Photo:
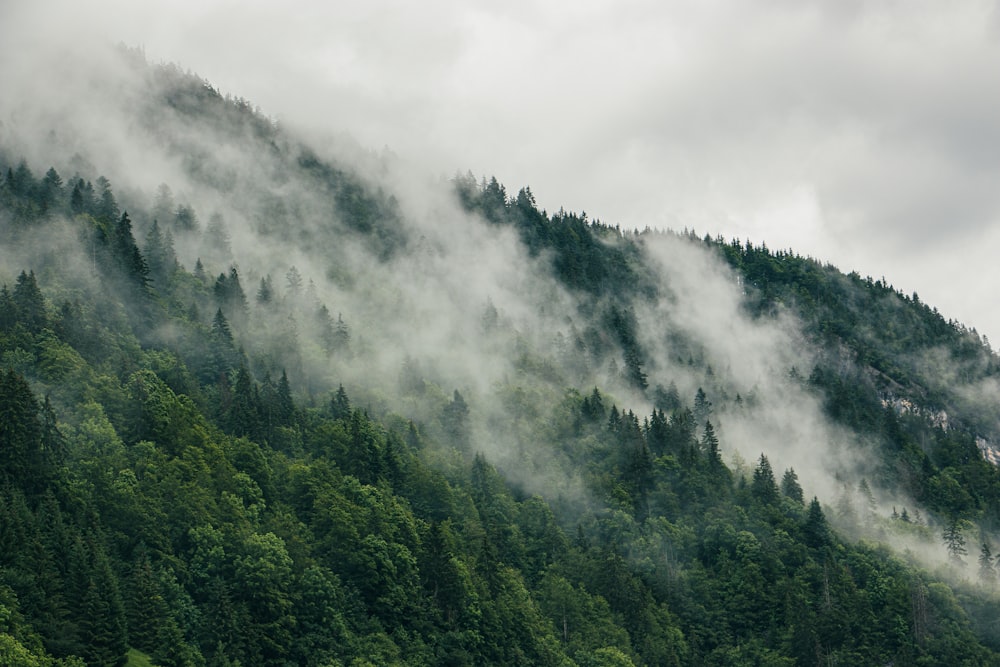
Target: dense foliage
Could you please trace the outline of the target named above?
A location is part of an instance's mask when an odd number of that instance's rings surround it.
[[[830,512],[778,460],[724,461],[710,398],[752,413],[753,401],[649,385],[632,306],[659,293],[643,257],[644,238],[568,213],[539,212],[527,187],[510,199],[497,181],[454,180],[459,201],[494,225],[514,228],[529,255],[545,258],[554,276],[577,298],[588,328],[572,343],[590,365],[621,357],[624,379],[654,407],[639,415],[596,386],[573,386],[540,351],[521,349],[517,373],[495,390],[504,421],[412,364],[402,370],[398,397],[381,400],[376,387],[346,386],[310,372],[316,359],[348,358],[356,342],[345,319],[311,297],[294,268],[282,283],[234,261],[225,225],[213,220],[201,230],[196,211],[161,188],[151,209],[122,210],[109,179],[62,175],[5,155],[0,217],[7,280],[0,299],[0,663],[24,665],[121,665],[144,654],[156,665],[526,664],[581,665],[999,664],[1000,636],[985,620],[996,614],[995,565],[988,536],[999,527],[1000,476],[977,449],[976,438],[993,436],[988,416],[942,383],[919,352],[946,351],[968,384],[994,377],[997,363],[986,342],[890,287],[787,253],[735,242],[689,239],[720,252],[747,285],[746,309],[756,318],[792,308],[828,354],[799,377],[803,390],[820,396],[829,415],[870,441],[878,466]],[[291,143],[242,101],[225,100],[202,82],[167,68],[153,71],[171,82],[165,104],[271,147],[346,224],[318,239],[295,227],[296,200],[273,201],[257,232],[311,245],[348,235],[384,261],[410,246],[395,199]],[[478,409],[494,430],[515,433],[524,469],[581,481],[540,496],[476,447],[470,428]],[[952,568],[929,573],[870,537],[877,534],[947,543]],[[870,483],[877,490],[901,485],[918,504],[892,517],[878,515]],[[219,275],[181,265],[174,245],[193,239]],[[203,147],[187,166],[194,173],[226,181]],[[42,238],[62,238],[62,250],[36,252]],[[946,430],[932,416],[945,409],[953,417]],[[67,267],[69,256],[88,258],[87,267]],[[483,327],[496,326],[497,312],[487,310]],[[899,410],[904,397],[923,409]]]

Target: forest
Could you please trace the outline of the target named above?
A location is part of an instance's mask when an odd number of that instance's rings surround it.
[[[626,230],[570,211],[540,211],[528,186],[511,196],[497,180],[458,174],[419,207],[376,156],[332,157],[201,78],[121,52],[138,128],[176,167],[176,180],[149,187],[95,156],[47,143],[50,162],[29,162],[26,131],[0,137],[0,664],[31,666],[546,665],[1000,665],[1000,470],[984,456],[1000,443],[1000,423],[990,396],[1000,377],[1000,362],[985,338],[890,285],[784,250],[684,231]]]

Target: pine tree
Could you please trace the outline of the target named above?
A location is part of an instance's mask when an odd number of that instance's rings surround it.
[[[178,265],[172,241],[172,236],[168,233],[165,237],[161,232],[158,222],[154,219],[147,236],[143,251],[149,267],[149,274],[155,283],[161,286],[165,286],[168,280]]]
[[[751,492],[754,497],[761,502],[766,504],[770,504],[776,501],[778,497],[778,488],[774,478],[773,471],[767,457],[762,453],[753,474],[753,478],[751,486]]]
[[[334,419],[348,419],[351,413],[351,406],[346,391],[341,383],[336,393],[332,398],[330,404],[331,412]]]
[[[692,410],[696,423],[700,423],[708,418],[712,411],[712,404],[708,399],[706,394],[700,386],[697,390]]]
[[[979,558],[979,578],[981,583],[985,586],[991,589],[995,587],[997,578],[996,571],[993,564],[993,556],[988,543],[984,540],[981,545],[981,550]]]
[[[298,298],[302,290],[303,280],[301,275],[296,267],[292,266],[286,274],[286,286],[288,295],[293,301]]]
[[[709,465],[713,468],[718,468],[723,466],[721,455],[719,449],[719,442],[713,426],[710,421],[706,420],[701,443],[703,449],[706,453]]]
[[[181,205],[176,210],[174,214],[174,229],[180,233],[187,233],[197,231],[199,226],[196,213],[192,207],[188,205]]]
[[[261,411],[259,390],[246,367],[241,365],[237,371],[232,391],[232,399],[226,419],[230,432],[238,436],[246,436],[255,440],[260,438],[261,430],[260,415]]]
[[[111,188],[111,184],[106,177],[102,176],[97,179],[97,184],[101,191],[100,198],[95,211],[95,217],[99,220],[108,224],[112,224],[119,219],[120,214],[120,210]]]
[[[145,259],[137,247],[132,230],[132,224],[127,212],[123,212],[115,227],[111,241],[111,247],[112,253],[120,269],[132,285],[137,288],[140,293],[147,293],[149,286],[149,268]]]
[[[118,582],[102,549],[92,543],[89,550],[92,555],[93,560],[83,597],[80,620],[81,636],[84,645],[83,656],[89,665],[119,667],[125,664],[128,647],[127,622],[124,605],[119,589]]]
[[[204,371],[201,375],[203,381],[210,382],[216,381],[236,365],[239,356],[236,349],[233,336],[228,322],[220,307],[214,316],[209,336],[209,348]]]
[[[954,565],[965,566],[964,558],[967,554],[966,543],[966,539],[964,535],[965,521],[960,519],[954,518],[944,528],[942,535],[950,560]]]
[[[85,200],[80,180],[74,184],[70,197],[70,210],[72,214],[77,215],[84,213],[88,208],[88,204]]]
[[[335,330],[333,321],[328,309],[325,305],[321,305],[316,314],[316,324],[320,340],[325,351],[330,356],[338,346],[338,338]]]
[[[783,495],[796,501],[800,504],[804,502],[803,490],[799,483],[797,475],[793,468],[789,468],[784,473],[781,484],[781,491]]]
[[[803,530],[806,544],[814,548],[820,548],[828,542],[829,538],[829,529],[825,517],[818,499],[814,496],[809,505]]]
[[[39,198],[43,213],[49,211],[55,208],[59,208],[64,196],[62,179],[58,173],[54,168],[50,167],[40,185]]]
[[[34,334],[39,333],[48,323],[48,317],[46,311],[45,302],[32,269],[26,274],[23,270],[18,277],[12,295],[12,300],[15,310],[17,320],[22,323],[28,332]]]
[[[874,496],[866,479],[862,478],[859,482],[858,487],[859,494],[863,503],[864,521],[866,525],[871,523],[877,514],[877,505]]]
[[[43,425],[39,417],[39,404],[24,377],[11,370],[0,371],[0,479],[30,494],[40,491],[48,476],[44,463],[43,444]]]
[[[343,319],[342,314],[338,313],[337,321],[334,329],[333,340],[333,349],[341,353],[347,352],[349,346],[351,337],[348,326]]]
[[[453,445],[463,448],[469,445],[469,426],[468,421],[469,409],[460,392],[456,389],[453,393],[453,400],[442,409],[441,421],[444,432]]]
[[[295,407],[287,374],[283,368],[282,374],[277,387],[277,397],[276,415],[279,425],[284,426],[291,426],[295,418]],[[349,403],[346,408],[349,410]],[[346,401],[346,392],[344,398]]]
[[[273,299],[274,293],[270,274],[269,274],[261,278],[259,287],[256,295],[256,299],[259,304],[269,304]]]

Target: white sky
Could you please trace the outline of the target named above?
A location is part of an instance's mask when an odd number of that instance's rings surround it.
[[[821,2],[817,0],[677,1],[494,2],[438,0],[420,2],[122,1],[3,0],[0,4],[0,38],[8,65],[44,49],[93,37],[144,47],[149,60],[175,62],[207,79],[223,92],[246,98],[280,121],[318,133],[351,135],[366,147],[389,150],[435,174],[496,175],[512,193],[529,184],[540,204],[552,211],[562,206],[623,227],[666,226],[750,239],[807,254],[890,282],[1000,342],[997,250],[1000,246],[1000,16],[996,1]]]

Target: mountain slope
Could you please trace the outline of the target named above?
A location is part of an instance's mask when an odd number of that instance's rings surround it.
[[[998,438],[989,399],[998,365],[985,340],[890,287],[789,253],[687,234],[626,232],[572,213],[539,211],[527,187],[511,198],[500,183],[460,176],[445,184],[415,177],[391,160],[344,145],[313,144],[194,77],[124,52],[113,56],[60,99],[20,97],[21,110],[4,121],[0,199],[0,353],[2,357],[0,576],[0,656],[28,664],[123,664],[129,646],[161,665],[498,664],[992,664],[998,662],[994,561],[1000,479],[979,450]]]

